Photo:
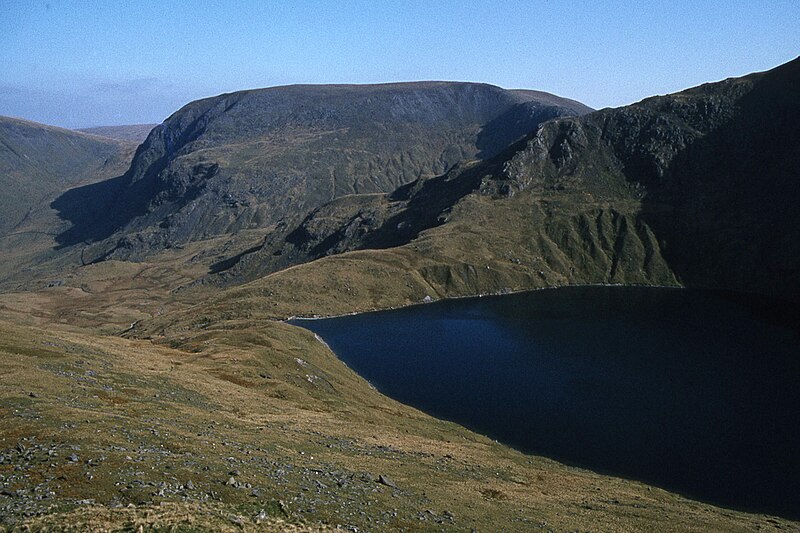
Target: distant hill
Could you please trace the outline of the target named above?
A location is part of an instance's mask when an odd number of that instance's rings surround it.
[[[276,224],[290,225],[329,200],[353,194],[382,193],[419,178],[440,174],[464,159],[489,158],[548,119],[585,113],[590,109],[574,101],[535,91],[511,91],[484,84],[440,82],[422,82],[363,86],[344,85],[292,86],[237,92],[190,103],[155,128],[138,150],[128,173],[118,181],[71,192],[53,204],[75,227],[58,237],[63,246],[83,241],[102,241],[89,252],[93,258],[139,259],[166,248],[184,243],[253,228],[273,229]],[[75,208],[78,195],[94,205],[104,205],[97,218],[87,218],[85,209]]]
[[[124,141],[132,142],[139,144],[144,141],[150,132],[158,124],[136,124],[132,125],[105,126],[77,129],[76,131]]]
[[[70,189],[99,182],[121,175],[129,165],[135,148],[135,144],[7,117],[0,117],[0,255],[3,267],[0,271],[0,283],[12,276],[22,281],[35,277],[27,270],[31,265],[61,255],[54,249],[56,236],[69,228],[71,223],[63,219],[50,207],[50,203]],[[77,263],[77,259],[59,256],[59,261]],[[81,201],[81,209],[91,209],[92,205]]]
[[[456,168],[441,177],[420,180],[383,196],[354,196],[329,203],[312,212],[303,222],[268,237],[262,246],[215,265],[221,276],[208,278],[235,284],[318,258],[351,250],[395,248],[396,252],[376,255],[373,260],[362,254],[357,265],[387,266],[412,273],[438,297],[577,283],[638,283],[703,287],[759,292],[800,301],[800,99],[800,59],[767,72],[708,84],[671,95],[650,98],[630,106],[547,122],[525,140],[486,162]],[[333,279],[336,261],[307,264],[277,277],[305,276],[309,279]],[[391,294],[393,288],[372,288],[375,293]]]
[[[38,204],[52,200],[57,195],[72,187],[111,177],[120,170],[120,164],[127,160],[133,149],[132,144],[13,118],[0,117],[0,211],[3,215],[0,219],[0,236],[23,224],[29,211]]]

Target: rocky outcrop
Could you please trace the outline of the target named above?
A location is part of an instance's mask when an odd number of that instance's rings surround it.
[[[671,268],[685,285],[762,292],[795,300],[800,299],[800,222],[798,174],[800,138],[800,59],[770,71],[702,86],[669,96],[655,97],[621,109],[600,111],[577,119],[564,119],[545,124],[520,152],[509,161],[497,190],[511,196],[522,189],[544,193],[583,192],[596,201],[623,197],[641,201],[641,218],[651,227]]]
[[[529,266],[524,276],[512,275],[516,288],[569,283],[649,283],[753,291],[795,300],[800,300],[800,222],[798,174],[800,159],[800,59],[771,71],[705,85],[672,95],[650,98],[630,106],[546,122],[527,138],[487,161],[457,167],[437,178],[419,180],[388,195],[350,198],[316,209],[298,225],[274,234],[262,247],[228,264],[219,264],[222,280],[235,284],[296,264],[349,250],[387,248],[414,242],[422,234],[448,252],[446,261],[421,273],[445,295],[460,295],[503,289],[493,281],[482,282],[467,266],[510,256]],[[490,245],[466,244],[465,233],[479,233]],[[452,252],[470,249],[475,257],[460,263]],[[487,214],[507,212],[511,204],[514,213],[505,218]],[[509,242],[505,249],[492,243]]]
[[[436,82],[360,86],[290,86],[234,93],[190,103],[154,129],[137,151],[130,169],[110,194],[107,190],[100,199],[113,219],[80,224],[60,238],[63,244],[106,240],[91,250],[95,258],[138,259],[173,245],[256,228],[270,228],[279,223],[297,223],[311,210],[346,195],[390,192],[402,184],[443,173],[462,160],[491,157],[547,119],[587,112],[588,108],[576,102],[533,91],[509,91],[485,84]],[[79,218],[65,211],[65,218]]]

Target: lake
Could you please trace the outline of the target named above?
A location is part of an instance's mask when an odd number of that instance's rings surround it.
[[[320,320],[291,321],[320,335],[346,364],[371,382],[382,393],[440,418],[451,420],[518,449],[596,471],[639,480],[715,504],[800,518],[800,309],[786,303],[748,295],[692,290],[634,287],[569,287],[509,295],[444,301],[394,310]]]

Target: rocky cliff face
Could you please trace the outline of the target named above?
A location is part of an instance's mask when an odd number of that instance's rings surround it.
[[[418,178],[440,174],[462,160],[491,157],[514,140],[550,118],[587,112],[588,108],[576,102],[533,91],[509,91],[483,84],[427,82],[365,86],[293,86],[240,92],[190,103],[154,129],[138,150],[128,173],[102,199],[115,198],[105,211],[115,214],[113,220],[79,224],[61,239],[64,244],[113,237],[94,250],[97,257],[138,258],[169,246],[253,228],[270,228],[282,221],[299,221],[306,212],[345,195],[387,192]]]
[[[485,162],[454,169],[439,178],[423,179],[382,197],[355,197],[318,208],[297,226],[268,238],[262,248],[219,267],[223,278],[239,282],[288,266],[348,250],[386,248],[412,242],[423,232],[452,258],[476,246],[465,242],[464,231],[479,233],[488,241],[505,241],[507,249],[489,244],[474,261],[526,257],[530,279],[512,275],[514,288],[570,283],[658,283],[761,292],[795,300],[800,299],[800,184],[800,99],[800,59],[771,71],[705,85],[672,95],[651,98],[630,106],[547,122],[523,141]],[[517,220],[498,217],[489,225],[484,224],[487,210],[506,211],[511,204]],[[477,292],[500,290],[502,286],[474,286]],[[490,199],[490,203],[468,200],[475,195]],[[450,284],[462,283],[450,276]]]
[[[652,98],[622,109],[601,111],[576,120],[568,119],[546,124],[509,163],[497,191],[510,195],[520,190],[546,192],[583,191],[595,199],[629,198],[641,201],[640,217],[654,230],[666,260],[681,281],[688,285],[763,292],[795,299],[800,298],[800,211],[796,207],[800,197],[800,98],[800,59],[771,71],[705,85],[672,95]]]

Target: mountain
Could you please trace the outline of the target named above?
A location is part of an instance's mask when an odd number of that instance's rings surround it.
[[[25,269],[33,264],[57,256],[55,237],[70,227],[50,206],[51,202],[71,189],[99,182],[122,174],[129,165],[135,148],[134,144],[7,117],[0,117],[0,222],[0,255],[2,262],[0,282],[14,276],[23,281],[31,278]]]
[[[129,165],[111,140],[35,125],[29,134],[13,136],[3,183],[3,223],[29,191],[42,191],[30,216],[0,239],[3,272],[17,276],[0,286],[0,398],[5,440],[1,450],[0,527],[38,530],[176,526],[195,529],[290,528],[528,530],[532,528],[675,531],[797,529],[798,522],[699,502],[636,481],[614,478],[527,454],[389,399],[352,371],[317,336],[283,321],[288,316],[340,314],[419,303],[441,298],[590,283],[690,286],[755,291],[798,302],[798,127],[799,61],[775,69],[593,113],[556,97],[471,84],[411,84],[359,87],[293,87],[241,92],[189,104],[151,132]],[[29,270],[16,254],[45,253],[48,263]],[[796,318],[776,299],[769,319],[787,322]]]
[[[419,178],[440,174],[464,159],[491,157],[547,119],[585,113],[590,109],[576,102],[536,91],[514,91],[483,84],[440,82],[424,82],[358,86],[350,85],[290,86],[238,92],[189,103],[155,128],[139,148],[126,175],[117,181],[70,192],[52,205],[75,226],[58,238],[63,246],[85,241],[100,241],[88,254],[98,259],[141,259],[157,251],[190,242],[255,228],[269,229],[299,221],[307,212],[331,200],[353,194],[382,193]],[[97,206],[94,217],[85,209],[73,209],[76,195]]]
[[[704,85],[669,96],[649,98],[638,104],[616,110],[604,110],[576,120],[566,119],[546,125],[512,161],[497,190],[509,194],[526,189],[538,194],[559,193],[582,193],[598,201],[622,198],[640,202],[636,222],[651,229],[663,257],[682,285],[758,292],[800,301],[800,181],[800,98],[800,58],[770,71]]]
[[[132,144],[8,117],[0,117],[0,212],[4,213],[0,221],[0,235],[10,232],[24,224],[30,211],[36,206],[52,199],[69,188],[106,178],[119,171],[121,162],[126,163],[133,149]]]
[[[80,132],[129,142],[133,142],[138,145],[146,139],[148,135],[157,124],[135,124],[131,125],[105,126],[76,129]]]
[[[440,177],[419,180],[386,195],[354,196],[336,200],[311,212],[301,223],[269,236],[261,246],[217,264],[207,282],[237,284],[295,265],[303,265],[233,291],[230,298],[245,297],[256,285],[268,286],[276,299],[282,292],[271,287],[281,279],[335,280],[346,266],[351,281],[363,274],[372,295],[380,294],[380,300],[360,302],[366,308],[414,302],[427,296],[442,297],[582,283],[612,283],[673,285],[755,292],[800,301],[800,190],[797,171],[800,164],[800,59],[770,71],[704,85],[671,95],[650,98],[629,106],[546,122],[524,140],[487,161],[457,166]],[[414,279],[403,292],[373,279],[384,266],[394,273],[380,278],[387,281],[406,274]],[[318,263],[311,260],[360,249],[356,264],[346,263],[349,254]]]

